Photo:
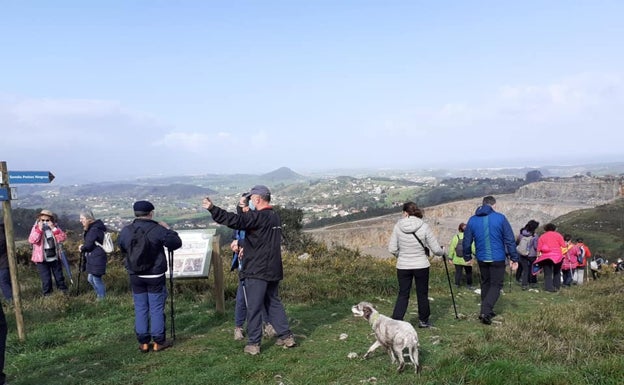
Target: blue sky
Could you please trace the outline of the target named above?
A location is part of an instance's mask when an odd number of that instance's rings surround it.
[[[285,165],[302,174],[340,168],[399,168],[403,169],[520,166],[622,160],[624,92],[623,1],[291,1],[24,1],[0,1],[0,134],[0,160],[6,161],[10,170],[51,170],[59,180],[100,180],[139,176],[217,173],[265,173]]]

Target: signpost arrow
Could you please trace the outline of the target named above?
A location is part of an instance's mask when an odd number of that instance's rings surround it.
[[[23,184],[46,183],[50,183],[55,177],[51,172],[47,171],[8,171],[9,184]]]

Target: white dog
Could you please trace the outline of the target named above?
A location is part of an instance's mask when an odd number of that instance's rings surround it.
[[[403,350],[407,347],[410,360],[414,364],[416,373],[420,373],[421,368],[419,364],[418,347],[419,345],[417,332],[409,322],[392,319],[378,312],[371,303],[365,302],[361,302],[353,306],[351,310],[355,317],[362,317],[368,320],[376,336],[376,341],[368,350],[364,356],[366,359],[375,350],[380,346],[383,346],[389,354],[393,364],[399,361],[398,371],[403,372],[405,365],[405,361],[403,355]]]

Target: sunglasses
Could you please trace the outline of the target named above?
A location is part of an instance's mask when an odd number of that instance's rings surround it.
[[[44,222],[51,222],[51,220],[47,219],[44,219],[40,221]]]

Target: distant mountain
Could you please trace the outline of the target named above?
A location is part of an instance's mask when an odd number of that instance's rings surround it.
[[[259,179],[266,180],[272,183],[282,183],[287,182],[302,181],[307,179],[306,177],[295,172],[287,167],[281,167],[271,172],[261,175]]]

